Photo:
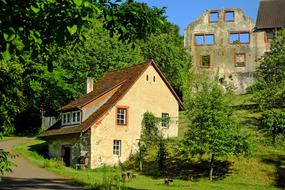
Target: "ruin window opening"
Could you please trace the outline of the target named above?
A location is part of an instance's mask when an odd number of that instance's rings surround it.
[[[235,56],[235,67],[245,67],[246,60],[246,56],[245,53],[236,53]]]
[[[233,32],[235,33],[230,33],[230,44],[245,44],[250,43],[250,36],[249,32]]]
[[[201,65],[204,67],[210,67],[210,55],[205,55],[201,56]]]
[[[235,11],[226,11],[225,14],[225,21],[228,22],[234,22],[235,17],[234,12]]]
[[[212,34],[196,34],[195,37],[195,44],[198,45],[213,45],[214,43],[214,35]]]
[[[217,23],[219,18],[219,13],[215,11],[214,12],[210,12],[209,15],[209,22],[212,23]]]

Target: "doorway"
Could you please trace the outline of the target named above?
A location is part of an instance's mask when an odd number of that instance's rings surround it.
[[[65,164],[65,166],[70,166],[71,162],[71,148],[67,146],[66,146],[64,147],[63,148],[63,161]]]

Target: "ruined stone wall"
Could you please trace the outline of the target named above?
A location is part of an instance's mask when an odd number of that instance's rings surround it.
[[[263,55],[265,46],[264,41],[264,34],[260,33],[255,33],[253,30],[255,25],[253,21],[243,13],[242,9],[226,9],[222,10],[216,10],[206,11],[195,21],[185,29],[184,38],[184,44],[186,48],[191,48],[193,65],[193,69],[196,74],[208,74],[211,79],[218,77],[222,85],[233,90],[235,92],[240,94],[245,92],[246,88],[252,84],[256,78],[256,69],[258,65],[258,58]],[[214,34],[214,43],[211,45],[197,45],[195,36],[201,34]],[[249,43],[230,43],[231,39],[231,34],[236,33],[243,34],[249,32]],[[234,21],[225,21],[225,12],[234,12]],[[213,23],[209,20],[211,12],[218,12],[218,21]],[[202,56],[210,56],[210,66],[202,66]],[[241,66],[237,64],[238,55],[242,55],[245,64]],[[258,48],[259,45],[264,46],[263,48]]]

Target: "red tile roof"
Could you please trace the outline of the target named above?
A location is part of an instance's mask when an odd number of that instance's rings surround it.
[[[108,101],[104,104],[96,111],[84,121],[80,125],[74,126],[60,127],[60,123],[58,123],[42,133],[40,136],[50,136],[67,134],[74,133],[85,132],[99,119],[123,97],[137,80],[150,65],[153,66],[164,81],[178,102],[180,107],[183,108],[183,104],[175,92],[152,59],[141,64],[105,73],[95,86],[94,91],[66,105],[58,110],[61,111],[71,110],[76,108],[80,108],[103,95],[118,86],[118,88]]]

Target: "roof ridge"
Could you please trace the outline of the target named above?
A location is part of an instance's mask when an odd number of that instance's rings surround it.
[[[150,64],[150,63],[155,61],[152,59],[150,59],[141,63],[137,64],[122,68],[120,68],[108,71],[105,72],[104,75],[107,74],[120,71],[127,70],[131,68],[132,68],[146,64]]]

